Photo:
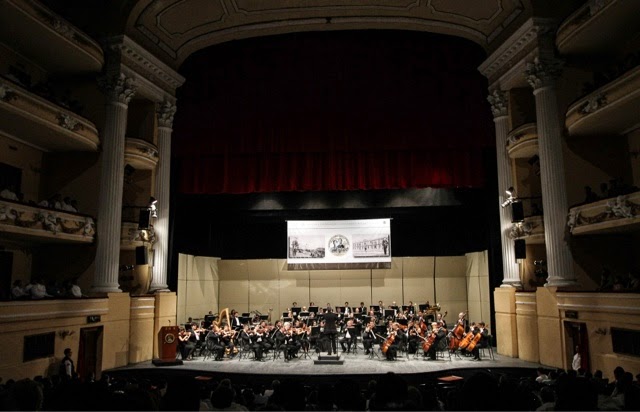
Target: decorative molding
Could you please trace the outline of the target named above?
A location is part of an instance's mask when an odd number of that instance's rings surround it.
[[[605,204],[601,201],[594,205],[587,205],[580,207],[571,208],[568,215],[567,224],[572,234],[577,227],[622,219],[630,219],[637,218],[640,214],[640,203],[635,203],[629,200],[629,195],[624,195],[608,200]],[[585,209],[592,209],[601,210],[600,212],[590,216],[584,214]],[[634,196],[636,199],[638,196]]]
[[[17,99],[17,94],[9,87],[5,84],[4,83],[0,83],[0,100],[6,102]]]
[[[522,52],[537,46],[539,36],[553,30],[555,26],[555,22],[551,19],[537,18],[532,17],[528,20],[513,34],[494,52],[477,68],[486,78],[491,79],[495,77],[513,66],[511,60]]]
[[[175,113],[177,109],[176,105],[168,101],[164,101],[164,102],[158,105],[157,112],[159,127],[172,128]]]
[[[170,93],[173,97],[176,89],[184,83],[185,78],[135,42],[125,35],[115,37],[110,39],[108,49],[119,57],[120,63],[124,65],[159,88]]]
[[[65,113],[59,113],[58,117],[58,124],[64,128],[72,131],[83,130],[84,126],[76,119],[72,117]]]
[[[120,103],[127,105],[136,92],[135,80],[131,77],[129,77],[122,73],[117,73],[117,74],[101,76],[98,80],[99,85],[110,101]]]
[[[507,96],[505,92],[501,90],[495,89],[487,98],[487,99],[491,106],[491,110],[493,114],[494,118],[496,118],[508,115],[508,101]]]
[[[536,57],[533,62],[527,63],[525,71],[525,76],[527,81],[534,90],[552,85],[561,73],[563,65],[562,61],[558,59],[548,59],[542,60]]]
[[[578,112],[583,115],[590,114],[595,112],[600,109],[604,107],[608,104],[607,98],[605,94],[599,94],[591,97],[578,108]]]
[[[516,239],[531,235],[534,229],[538,225],[528,222],[521,223],[514,223],[509,233],[509,238]]]

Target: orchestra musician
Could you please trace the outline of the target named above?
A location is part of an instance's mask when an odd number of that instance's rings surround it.
[[[384,344],[387,348],[385,355],[387,360],[396,360],[397,356],[397,352],[401,342],[402,338],[402,331],[398,329],[398,324],[391,321],[390,320],[388,324],[387,335],[387,339]]]
[[[222,331],[215,322],[211,325],[211,329],[208,333],[206,338],[209,343],[206,345],[210,348],[214,355],[214,359],[217,361],[222,361],[224,356],[225,348],[221,341]]]
[[[360,302],[360,307],[359,305],[360,313],[364,314],[368,312],[367,308],[364,303],[365,302]]]
[[[376,336],[374,331],[375,327],[375,321],[371,320],[366,326],[362,336],[364,349],[365,349],[365,355],[369,355],[373,349],[373,344],[376,340]]]
[[[352,314],[352,310],[349,305],[349,302],[347,301],[345,301],[344,306],[344,312],[343,312],[345,316],[350,316],[348,315]]]
[[[191,324],[185,324],[189,327],[188,331],[185,327],[180,326],[178,336],[179,342],[178,342],[182,360],[188,361],[192,360],[192,353],[195,348],[195,342],[191,339],[196,337],[191,333]]]
[[[284,339],[283,351],[285,362],[287,362],[294,357],[297,357],[297,352],[301,346],[297,341],[297,336],[292,327],[290,322],[285,322],[283,325],[282,332]]]
[[[357,334],[356,336],[356,331],[353,319],[349,319],[346,323],[343,328],[344,336],[340,340],[340,344],[343,352],[351,353],[351,347],[356,344]]]
[[[444,319],[443,315],[440,313],[438,313],[436,317],[436,322],[441,322],[443,327],[443,328],[447,329],[447,325],[445,320]]]
[[[266,322],[263,321],[254,328],[252,336],[253,339],[252,348],[255,354],[254,359],[258,361],[264,361],[264,353],[272,347],[266,342],[266,335],[268,331],[266,327]]]
[[[446,341],[447,331],[443,328],[442,323],[438,322],[432,322],[432,329],[430,333],[430,337],[434,340],[429,349],[429,351],[424,353],[424,357],[427,357],[432,360],[436,360],[436,352],[446,349]]]
[[[222,331],[220,339],[221,344],[225,347],[225,352],[232,358],[238,353],[238,349],[236,348],[234,339],[236,335],[236,331],[231,329],[229,325],[225,325]]]
[[[237,311],[233,308],[230,313],[231,315],[231,320],[230,318],[231,324],[231,328],[236,331],[238,331],[242,329],[242,325]]]
[[[481,361],[480,354],[480,348],[486,347],[488,339],[489,333],[488,329],[486,327],[485,323],[481,321],[478,323],[477,327],[474,332],[476,335],[480,334],[479,340],[473,348],[471,352],[473,356],[474,361]]]

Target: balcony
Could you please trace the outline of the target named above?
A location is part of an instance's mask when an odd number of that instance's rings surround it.
[[[537,216],[530,216],[525,218],[523,223],[514,223],[509,236],[514,239],[525,239],[527,244],[543,244],[545,241],[543,217],[539,215]]]
[[[538,144],[537,127],[535,123],[527,123],[513,130],[508,134],[507,141],[507,151],[511,159],[519,158],[530,158],[538,153]]]
[[[591,54],[607,54],[616,46],[626,43],[626,40],[634,36],[637,29],[637,20],[640,13],[640,2],[624,0],[590,0],[568,17],[558,30],[556,37],[556,44],[560,54],[566,55]]]
[[[640,230],[640,192],[635,192],[628,195],[619,196],[614,198],[605,199],[584,205],[574,207],[569,210],[568,226],[573,235],[599,234],[605,234],[631,232]]]
[[[142,230],[138,229],[138,222],[122,222],[121,239],[121,250],[133,250],[137,247],[146,245],[147,244],[153,244],[155,241],[155,233],[153,227],[147,230]]]
[[[631,129],[638,124],[638,113],[640,113],[640,65],[624,73],[619,77],[579,100],[568,108],[566,119],[566,126],[571,136],[584,135],[620,135]]]
[[[44,151],[97,151],[99,143],[98,131],[93,123],[66,109],[26,90],[20,86],[4,78],[0,78],[0,127],[3,132],[30,144]]]
[[[150,170],[154,170],[158,162],[158,150],[156,146],[142,139],[131,138],[127,138],[125,145],[125,163],[132,165],[135,169]]]
[[[44,208],[0,199],[0,233],[3,238],[30,242],[47,243],[92,243],[95,235],[95,224],[92,217],[59,210]]]
[[[5,0],[0,3],[0,40],[14,50],[19,50],[22,55],[28,58],[50,73],[57,74],[99,73],[104,63],[104,53],[98,43],[37,1],[33,0]]]

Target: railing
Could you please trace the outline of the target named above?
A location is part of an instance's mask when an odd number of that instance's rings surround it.
[[[572,234],[576,235],[590,233],[602,233],[624,231],[640,229],[636,227],[640,222],[640,192],[635,192],[627,195],[622,195],[612,198],[600,200],[592,203],[571,208],[570,210],[567,224]]]
[[[77,242],[89,243],[93,242],[95,233],[95,222],[91,216],[73,213],[65,211],[34,206],[2,199],[0,203],[0,232],[23,235],[35,238],[44,238]]]

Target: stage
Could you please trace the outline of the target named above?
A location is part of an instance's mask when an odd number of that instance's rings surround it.
[[[221,361],[205,360],[201,357],[176,366],[154,366],[150,361],[106,371],[105,373],[114,374],[182,376],[210,376],[218,378],[229,377],[234,381],[259,380],[268,384],[271,379],[301,378],[307,381],[325,381],[347,376],[359,380],[368,380],[373,376],[393,372],[405,376],[408,381],[422,380],[426,377],[435,378],[454,375],[464,377],[481,370],[501,371],[522,376],[535,376],[535,371],[539,364],[496,354],[494,348],[494,360],[490,359],[488,349],[481,361],[474,361],[470,358],[452,355],[450,361],[445,352],[445,359],[429,360],[420,356],[400,354],[396,361],[388,361],[383,356],[370,358],[361,351],[357,354],[339,353],[340,359],[345,361],[342,365],[322,365],[313,363],[319,358],[315,353],[307,359],[299,357],[286,362],[283,357],[273,360],[270,355],[266,361],[257,361],[243,357],[225,358]]]

